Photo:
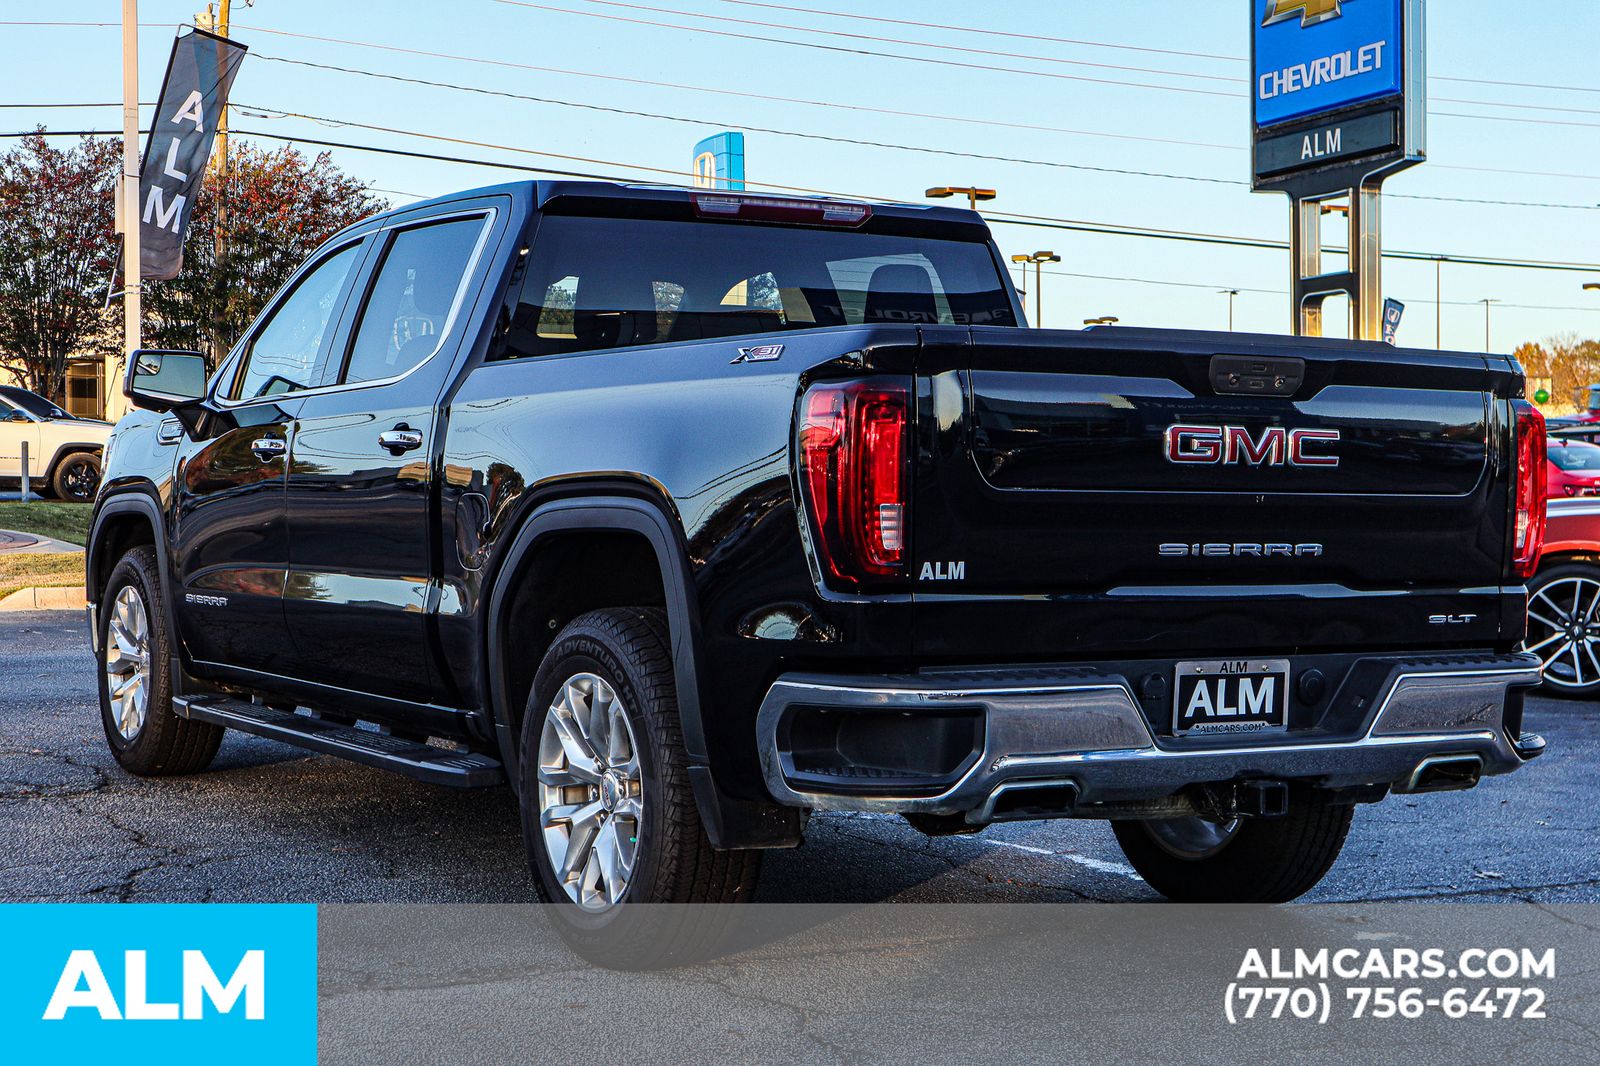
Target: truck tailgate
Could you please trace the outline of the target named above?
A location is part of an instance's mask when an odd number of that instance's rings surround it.
[[[929,654],[1064,658],[1112,653],[1163,655],[1336,648],[1482,646],[1502,641],[1502,608],[1516,596],[1504,589],[1509,504],[1508,397],[1516,379],[1505,365],[1477,355],[1412,351],[1368,344],[1154,330],[1026,331],[978,328],[926,331],[919,363],[919,452],[912,511],[918,651]]]

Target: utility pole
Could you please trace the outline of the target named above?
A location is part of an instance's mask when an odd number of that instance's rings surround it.
[[[227,213],[226,194],[228,171],[228,107],[224,102],[218,118],[211,166],[216,190],[214,209],[214,247],[215,269],[222,271],[227,249],[226,231]],[[220,0],[220,3],[208,3],[206,11],[196,15],[196,25],[225,38],[229,35],[231,0]],[[214,325],[207,330],[211,341],[213,359],[219,364],[224,355],[220,331]]]
[[[118,378],[127,358],[141,346],[141,266],[139,197],[140,181],[138,67],[138,23],[137,0],[122,0],[123,104],[123,177],[121,190],[124,247],[123,290],[125,343],[124,359],[106,385],[106,417],[115,422],[127,409]]]
[[[1235,298],[1239,295],[1241,290],[1235,289],[1228,289],[1226,290],[1219,290],[1219,294],[1223,294],[1228,296],[1228,329],[1230,333],[1234,330],[1234,304]]]

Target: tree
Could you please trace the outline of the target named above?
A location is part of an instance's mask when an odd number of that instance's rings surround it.
[[[1575,404],[1582,406],[1587,404],[1586,386],[1600,383],[1600,341],[1583,339],[1575,334],[1565,334],[1548,338],[1542,343],[1527,342],[1518,347],[1513,354],[1529,377],[1548,378],[1553,408],[1563,411]]]
[[[120,349],[120,324],[105,309],[105,290],[118,248],[113,232],[115,190],[121,150],[119,140],[84,138],[65,150],[51,147],[42,127],[0,157],[0,365],[14,374],[23,385],[44,395],[58,397],[64,392],[68,356],[95,355]]]
[[[214,168],[206,175],[190,217],[182,271],[173,280],[147,283],[144,302],[144,343],[151,347],[192,349],[203,352],[214,369],[268,300],[316,247],[339,229],[388,207],[388,202],[369,193],[365,184],[337,169],[326,151],[311,159],[289,146],[271,152],[233,141],[225,179]],[[214,236],[219,194],[222,198],[224,253],[219,261]]]

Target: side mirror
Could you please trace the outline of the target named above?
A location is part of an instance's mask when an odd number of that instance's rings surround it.
[[[32,421],[26,414],[19,410],[12,410],[8,416],[7,421],[11,422],[28,423]]]
[[[206,365],[204,356],[197,352],[140,349],[131,354],[128,361],[122,391],[134,406],[153,411],[167,411],[195,403],[206,393]]]

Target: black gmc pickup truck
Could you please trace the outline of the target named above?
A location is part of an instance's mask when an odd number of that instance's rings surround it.
[[[1523,691],[1539,681],[1538,658],[1517,652],[1543,521],[1543,426],[1510,359],[1325,340],[1140,329],[1030,330],[986,225],[967,210],[543,180],[468,192],[392,211],[338,233],[303,266],[209,380],[195,353],[140,352],[124,385],[136,407],[110,442],[86,563],[105,734],[122,767],[146,776],[200,771],[229,727],[451,786],[513,786],[539,894],[592,925],[624,901],[729,901],[752,895],[762,849],[797,846],[811,811],[898,812],[928,834],[973,832],[999,820],[1107,818],[1136,870],[1170,899],[1281,901],[1306,892],[1335,861],[1357,805],[1398,793],[1469,787],[1537,756],[1544,741],[1521,730]]]

